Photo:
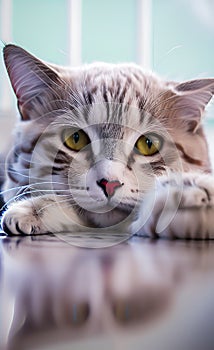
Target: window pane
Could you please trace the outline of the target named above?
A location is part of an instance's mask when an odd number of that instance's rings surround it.
[[[107,0],[109,1],[101,0],[82,0],[82,62],[101,61],[117,62],[128,61],[136,61],[136,38],[137,30],[136,26],[137,14],[136,12],[137,0]]]
[[[171,79],[188,79],[200,76],[214,76],[214,52],[213,48],[214,40],[214,24],[213,20],[214,10],[214,5],[213,1],[178,0],[153,0],[153,70]]]
[[[24,47],[39,57],[48,61],[63,64],[68,62],[68,34],[67,29],[68,25],[67,6],[67,0],[13,0],[13,40],[19,45]]]

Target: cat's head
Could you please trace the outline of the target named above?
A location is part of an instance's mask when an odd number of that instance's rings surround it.
[[[76,68],[68,68],[47,64],[39,60],[21,48],[13,45],[6,45],[4,49],[4,57],[7,70],[16,95],[21,119],[17,129],[13,158],[9,162],[13,169],[13,173],[8,170],[8,180],[11,186],[34,184],[34,188],[54,189],[55,193],[64,195],[65,200],[80,209],[82,214],[87,216],[88,222],[100,226],[113,225],[125,218],[135,207],[148,189],[152,186],[154,178],[163,174],[170,170],[177,171],[210,171],[210,166],[206,142],[201,124],[201,117],[214,92],[214,79],[201,79],[180,83],[163,81],[155,75],[144,71],[134,64],[121,64],[117,65],[97,63]],[[43,182],[43,187],[35,184]]]

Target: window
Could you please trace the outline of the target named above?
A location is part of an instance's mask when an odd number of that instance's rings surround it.
[[[214,2],[207,0],[201,1],[185,0],[83,0],[0,0],[0,17],[1,29],[0,37],[6,42],[13,42],[25,48],[42,59],[61,64],[77,65],[84,62],[101,61],[119,62],[126,61],[132,61],[142,64],[145,68],[149,68],[169,79],[181,80],[202,76],[214,76],[214,50],[212,50],[214,38]],[[8,110],[13,106],[12,95],[1,57],[0,66],[0,112]]]

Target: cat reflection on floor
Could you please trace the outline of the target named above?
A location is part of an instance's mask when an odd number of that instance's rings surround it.
[[[4,335],[9,334],[8,339],[16,343],[19,338],[31,336],[36,338],[40,333],[49,331],[54,334],[65,329],[75,338],[82,337],[83,331],[87,334],[98,334],[109,330],[122,329],[128,327],[137,327],[143,323],[153,321],[159,318],[170,306],[173,290],[177,284],[178,277],[183,269],[183,265],[192,258],[184,256],[183,261],[176,264],[176,255],[174,251],[173,258],[167,254],[170,252],[162,247],[152,247],[148,244],[140,249],[134,249],[125,245],[103,250],[81,250],[59,242],[56,238],[37,242],[25,237],[19,244],[19,239],[3,240],[3,291],[1,301],[1,313],[4,317],[1,329]],[[180,276],[179,283],[184,276]],[[170,258],[171,264],[167,265]],[[162,277],[164,272],[164,281]]]
[[[179,246],[169,242],[165,245],[152,245],[148,242],[141,244],[122,244],[109,249],[84,250],[73,247],[53,237],[42,237],[37,241],[28,237],[21,239],[16,238],[4,240],[2,248],[3,258],[1,313],[5,317],[1,329],[2,335],[6,342],[12,343],[11,349],[19,349],[17,343],[31,339],[35,342],[41,338],[43,333],[47,334],[51,341],[67,332],[72,339],[80,339],[84,336],[105,334],[109,332],[120,332],[132,329],[142,332],[142,324],[153,326],[166,316],[173,304],[174,295],[186,280],[190,281],[190,276],[200,264],[200,260],[197,255],[191,253],[191,247]]]

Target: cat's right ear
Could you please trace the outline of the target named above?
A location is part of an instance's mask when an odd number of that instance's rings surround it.
[[[4,47],[3,52],[5,64],[12,86],[18,100],[18,107],[23,120],[35,119],[39,111],[39,105],[40,103],[40,110],[43,104],[44,106],[47,99],[49,93],[54,94],[56,86],[58,86],[60,79],[57,73],[44,63],[20,47],[10,44]]]
[[[176,94],[174,98],[174,107],[179,117],[184,119],[183,120],[189,132],[195,132],[200,124],[201,123],[201,119],[204,113],[206,107],[214,95],[214,78],[205,78],[203,79],[198,79],[192,80],[177,84],[174,87]]]

